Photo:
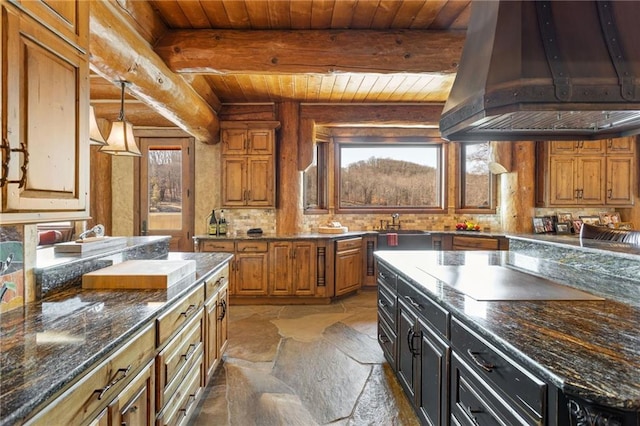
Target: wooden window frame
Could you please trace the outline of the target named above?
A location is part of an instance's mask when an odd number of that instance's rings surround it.
[[[456,213],[479,214],[496,214],[496,209],[497,179],[493,173],[489,172],[489,204],[486,208],[474,207],[469,207],[465,206],[465,202],[466,168],[466,146],[471,144],[480,143],[486,143],[482,141],[476,142],[452,143],[455,147],[457,156],[455,156],[457,165],[456,182],[457,194],[456,209]]]
[[[334,138],[334,166],[332,170],[334,177],[334,183],[332,187],[335,212],[339,214],[402,213],[414,214],[418,213],[431,214],[447,214],[447,160],[448,145],[440,138],[417,136],[415,137],[346,137]],[[340,165],[340,149],[342,145],[398,146],[419,145],[417,146],[435,145],[439,148],[438,162],[439,180],[437,184],[439,191],[439,206],[431,207],[417,206],[413,207],[405,206],[400,207],[386,206],[382,207],[344,208],[340,207],[341,170]]]
[[[329,208],[328,202],[329,196],[329,180],[328,178],[330,173],[329,154],[329,148],[330,144],[327,142],[317,142],[314,147],[316,157],[317,177],[317,196],[318,204],[314,206],[306,206],[306,187],[303,176],[303,200],[305,204],[304,209],[304,214],[329,214]]]

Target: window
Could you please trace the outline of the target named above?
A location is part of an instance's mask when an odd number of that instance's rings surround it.
[[[489,169],[490,157],[490,147],[489,142],[483,142],[479,143],[460,143],[460,195],[459,208],[465,210],[475,210],[486,211],[495,209],[494,202],[494,179]]]
[[[364,211],[390,212],[420,210],[440,211],[444,208],[443,183],[443,144],[413,140],[413,141],[382,141],[365,143],[354,141],[340,141],[336,150],[336,160],[338,177],[336,181],[337,207],[340,212]]]
[[[305,213],[327,213],[327,161],[327,143],[317,143],[314,149],[314,155],[312,164],[303,172],[303,196]]]

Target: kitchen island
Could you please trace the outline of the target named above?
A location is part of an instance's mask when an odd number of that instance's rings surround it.
[[[0,425],[27,424],[80,424],[104,417],[108,409],[110,418],[126,418],[126,399],[141,395],[147,407],[138,411],[154,422],[157,416],[158,424],[174,420],[183,410],[186,418],[194,409],[207,375],[220,359],[222,349],[214,345],[225,343],[226,291],[230,255],[225,253],[158,253],[153,250],[152,259],[196,260],[196,275],[187,277],[165,290],[84,290],[78,285],[63,285],[61,289],[38,301],[2,314],[0,325]],[[93,263],[101,256],[79,257],[59,259],[63,265]],[[59,277],[56,267],[58,260],[42,259],[42,273],[55,272],[52,276]],[[130,395],[131,389],[141,377],[140,394]],[[120,261],[127,258],[126,250],[120,255]],[[138,246],[139,240],[132,240],[130,246]],[[182,390],[174,391],[179,384]]]
[[[506,252],[480,252],[380,251],[375,254],[378,261],[379,311],[379,338],[381,346],[423,421],[443,425],[450,414],[461,424],[498,419],[509,424],[569,424],[569,418],[600,416],[613,424],[637,424],[640,406],[640,308],[637,304],[639,283],[628,280],[620,286],[611,286],[612,276],[582,271],[560,254],[560,249],[578,251],[582,249],[579,244],[556,245],[553,241],[542,242],[548,246],[540,248],[537,240],[523,237]],[[503,289],[525,277],[530,291],[513,298],[495,293],[495,281],[502,280]],[[569,289],[569,295],[542,295],[534,288],[539,284],[561,291]],[[602,244],[587,248],[588,253],[605,255]],[[629,260],[634,256],[631,248],[620,255]],[[437,396],[435,407],[423,395]],[[557,254],[558,259],[542,255],[544,251]],[[429,380],[422,382],[423,375],[428,375]]]

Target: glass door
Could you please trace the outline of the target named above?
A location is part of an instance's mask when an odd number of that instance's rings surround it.
[[[193,251],[193,244],[191,240],[193,233],[193,177],[192,138],[186,137],[163,138],[159,137],[140,137],[139,142],[142,155],[140,162],[140,222],[139,231],[140,235],[171,235],[170,251]]]

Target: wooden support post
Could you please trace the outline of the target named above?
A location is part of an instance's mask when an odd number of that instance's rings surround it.
[[[279,104],[279,120],[282,124],[280,131],[280,136],[277,147],[277,152],[278,200],[276,212],[276,229],[279,234],[293,234],[300,233],[302,229],[302,176],[298,168],[298,144],[299,122],[299,103],[289,101]],[[284,181],[287,185],[281,185]]]
[[[535,205],[535,142],[531,141],[513,142],[513,163],[512,168],[515,173],[508,173],[500,175],[501,191],[501,203],[503,232],[508,233],[532,233],[533,206]]]

